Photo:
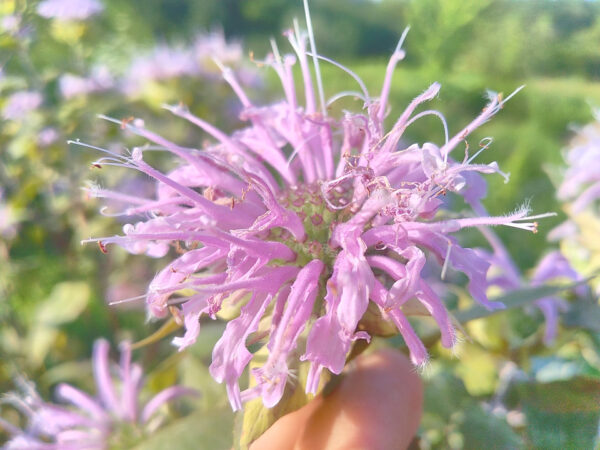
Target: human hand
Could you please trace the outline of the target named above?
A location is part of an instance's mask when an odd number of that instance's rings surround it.
[[[320,395],[304,407],[281,418],[256,441],[251,445],[251,450],[292,449],[296,450],[305,449],[315,450],[352,449],[386,450],[407,448],[417,431],[422,413],[423,389],[421,381],[413,366],[404,355],[395,350],[385,349],[372,354],[358,357],[336,388],[326,397]]]

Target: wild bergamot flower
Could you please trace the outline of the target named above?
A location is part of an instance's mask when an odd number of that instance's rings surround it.
[[[596,110],[595,115],[596,120],[578,130],[565,153],[566,166],[561,174],[558,192],[558,197],[563,203],[568,219],[549,234],[550,240],[561,240],[561,251],[578,270],[586,275],[597,273],[600,269],[600,248],[598,237],[600,233],[600,111]],[[600,295],[600,283],[597,278],[590,282],[595,290],[596,296]]]
[[[113,382],[109,358],[109,345],[106,340],[100,339],[95,342],[93,354],[93,371],[98,393],[96,398],[68,384],[60,384],[55,391],[61,404],[48,403],[42,400],[32,386],[24,383],[24,397],[8,394],[3,398],[3,403],[10,403],[28,418],[28,427],[22,430],[0,418],[0,425],[12,436],[3,448],[13,450],[21,449],[26,450],[36,449],[53,450],[99,450],[116,447],[123,448],[134,444],[157,428],[162,421],[158,409],[172,399],[184,395],[196,395],[197,391],[179,386],[168,387],[149,400],[142,409],[139,403],[139,397],[143,374],[141,366],[131,363],[131,347],[127,344],[122,345],[121,360],[116,373],[120,383]]]
[[[480,175],[496,173],[507,178],[496,163],[480,164],[474,162],[480,151],[457,162],[450,154],[477,128],[498,112],[507,100],[493,93],[480,115],[451,138],[441,113],[431,110],[415,113],[417,107],[437,96],[441,86],[436,82],[413,100],[388,131],[384,126],[394,68],[403,57],[402,37],[389,62],[380,94],[373,97],[358,76],[338,63],[317,55],[312,34],[302,33],[296,24],[286,35],[295,54],[280,55],[277,45],[262,63],[274,69],[282,83],[285,100],[265,106],[252,103],[229,68],[223,67],[223,74],[244,107],[241,116],[248,126],[229,135],[191,113],[183,106],[166,106],[172,113],[195,124],[213,140],[201,149],[180,146],[146,129],[142,120],[122,121],[105,117],[174,155],[179,160],[178,167],[166,173],[146,163],[143,145],[124,155],[111,152],[93,164],[132,168],[157,180],[157,195],[152,198],[94,188],[93,195],[131,204],[122,214],[140,219],[123,227],[123,235],[92,239],[105,251],[108,244],[117,244],[131,252],[163,257],[173,248],[179,254],[153,279],[145,296],[150,316],[163,318],[171,312],[185,324],[185,334],[173,341],[182,350],[197,341],[202,315],[215,319],[222,310],[236,304],[240,313],[229,322],[214,349],[210,373],[219,382],[225,382],[232,407],[240,410],[242,402],[260,396],[268,408],[278,403],[299,359],[311,363],[305,391],[316,393],[323,369],[339,375],[354,340],[370,340],[369,329],[361,321],[368,308],[375,308],[381,319],[393,322],[407,344],[413,363],[423,365],[428,353],[404,314],[403,305],[417,298],[439,325],[442,345],[452,347],[456,341],[455,330],[442,300],[425,281],[424,267],[427,253],[443,264],[443,274],[452,267],[469,277],[468,289],[475,300],[491,310],[504,307],[486,297],[488,261],[473,250],[461,247],[454,234],[464,228],[503,225],[535,232],[538,226],[525,207],[505,217],[478,216],[442,219],[440,215],[446,193],[457,194],[473,205],[485,197],[485,184]],[[432,143],[406,145],[402,139],[407,126],[426,114],[441,117],[447,139],[439,146]],[[318,63],[320,59],[336,65],[356,79],[361,92],[340,93],[325,101]],[[255,382],[241,393],[238,380],[254,355],[248,348],[250,335],[253,341],[264,340],[268,353],[265,363],[251,372]],[[348,94],[364,101],[363,112],[345,112],[342,117],[330,117],[328,107]],[[292,71],[298,64],[304,90],[297,92]],[[312,56],[315,75],[309,69]]]

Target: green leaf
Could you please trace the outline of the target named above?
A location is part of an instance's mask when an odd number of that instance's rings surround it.
[[[557,286],[546,285],[537,287],[531,287],[515,290],[503,295],[491,299],[496,302],[501,302],[509,309],[523,306],[529,304],[538,299],[555,295],[566,290],[569,290],[588,281],[587,279],[580,282]],[[497,311],[491,311],[480,305],[476,305],[466,310],[452,312],[459,322],[464,323],[476,319],[485,317],[495,313]]]
[[[55,285],[50,294],[36,309],[32,327],[27,336],[26,343],[28,358],[29,362],[35,367],[41,365],[55,342],[59,334],[59,326],[73,321],[78,318],[88,305],[91,293],[88,284],[84,282],[63,282]]]
[[[462,422],[459,429],[462,435],[463,443],[463,448],[472,449],[481,449],[485,448],[510,450],[523,447],[522,439],[515,433],[505,420],[497,417],[492,414],[485,411],[478,405],[472,405],[475,407],[467,408]]]
[[[461,363],[455,369],[456,374],[462,379],[466,389],[473,396],[492,394],[497,386],[498,378],[498,365],[491,353],[481,348],[480,346],[468,343],[464,343],[461,349],[460,359]]]
[[[26,353],[28,356],[28,361],[33,367],[37,367],[41,365],[52,347],[59,333],[57,329],[42,324],[33,328],[27,336],[27,348]]]
[[[231,432],[233,425],[233,412],[226,410],[213,411],[209,414],[203,413],[195,413],[169,424],[147,438],[132,450],[161,450],[169,448],[180,449],[215,450],[223,450],[230,449],[232,445]]]
[[[567,449],[594,448],[594,442],[597,437],[600,414],[600,381],[595,379],[580,377],[569,380],[546,383],[530,383],[519,386],[518,391],[528,423],[527,433],[533,447],[548,449]]]
[[[281,417],[306,405],[315,395],[305,393],[306,382],[310,364],[309,362],[300,362],[298,357],[290,358],[295,363],[290,369],[297,374],[297,381],[293,383],[288,382],[282,398],[278,404],[272,408],[265,408],[260,397],[245,404],[244,410],[239,413],[234,433],[234,441],[239,449],[248,449],[251,443],[259,437],[276,421]],[[250,369],[262,366],[269,354],[265,345],[255,355],[250,364]],[[325,370],[321,378],[320,390],[328,380],[329,372]]]
[[[588,301],[578,301],[572,303],[571,307],[567,313],[563,317],[563,323],[565,326],[577,328],[585,328],[596,333],[600,333],[600,307],[597,303],[593,303]]]
[[[191,352],[187,352],[186,357],[178,364],[178,368],[181,385],[195,389],[202,394],[195,403],[204,411],[211,411],[216,407],[220,409],[229,409],[231,408],[227,398],[225,386],[215,382],[210,373],[207,366]]]
[[[55,326],[71,322],[77,318],[84,311],[88,304],[90,296],[90,289],[87,283],[81,281],[79,282],[63,282],[55,285],[48,298],[43,301],[37,309],[36,314],[36,324],[42,324]]]

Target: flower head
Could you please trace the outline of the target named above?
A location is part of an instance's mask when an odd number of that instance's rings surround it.
[[[202,315],[215,319],[224,308],[237,307],[240,313],[229,322],[214,349],[210,372],[217,381],[225,383],[233,409],[240,409],[243,401],[261,396],[266,407],[276,405],[300,360],[310,363],[306,391],[316,393],[324,369],[339,375],[354,340],[370,340],[371,332],[361,321],[368,308],[375,309],[381,320],[393,322],[405,340],[415,365],[425,364],[427,352],[405,315],[402,306],[416,298],[439,325],[443,346],[452,347],[456,341],[455,331],[442,299],[427,285],[423,268],[428,254],[444,266],[442,273],[455,269],[466,274],[473,299],[491,310],[504,307],[486,297],[488,261],[471,249],[461,247],[454,234],[465,227],[505,225],[535,232],[538,226],[525,207],[507,216],[442,217],[447,192],[461,196],[474,205],[485,196],[485,184],[480,175],[497,173],[506,178],[496,163],[482,164],[474,162],[480,151],[459,161],[450,155],[472,132],[499,111],[506,100],[494,93],[480,115],[451,138],[441,113],[431,110],[415,113],[417,107],[437,96],[441,86],[436,82],[415,98],[388,131],[384,127],[394,67],[403,57],[402,38],[390,60],[380,94],[374,98],[354,72],[316,53],[313,36],[300,31],[296,22],[294,30],[285,33],[295,54],[281,55],[276,45],[262,64],[272,67],[280,79],[286,99],[272,105],[257,105],[248,98],[233,72],[224,66],[223,74],[243,105],[241,117],[248,125],[229,136],[181,106],[166,106],[170,112],[200,127],[213,141],[201,149],[182,147],[146,129],[142,121],[123,122],[105,117],[179,158],[179,166],[165,173],[145,162],[146,147],[138,147],[126,155],[109,152],[94,164],[124,166],[143,172],[157,181],[156,197],[148,198],[106,190],[95,190],[95,196],[130,201],[122,214],[140,219],[123,227],[124,235],[94,239],[105,252],[108,244],[118,244],[129,251],[162,258],[173,249],[179,254],[151,282],[146,297],[149,314],[155,318],[172,314],[185,325],[185,333],[173,341],[181,350],[197,341]],[[432,143],[405,145],[402,139],[407,126],[426,114],[441,117],[447,139],[440,146]],[[320,77],[319,59],[338,66],[358,82],[359,92],[341,93],[326,101]],[[253,356],[247,345],[263,340],[269,353],[263,365],[253,370],[254,384],[241,393],[238,380]],[[327,108],[348,94],[365,102],[363,111],[331,118]],[[298,65],[303,81],[303,98],[295,88],[293,70]],[[317,74],[311,75],[310,58]]]
[[[44,402],[31,386],[26,386],[25,398],[6,396],[6,402],[10,402],[29,419],[28,428],[23,431],[0,419],[0,426],[4,427],[12,436],[5,449],[75,450],[97,450],[109,448],[112,442],[116,439],[120,447],[126,445],[125,436],[133,443],[159,424],[156,420],[158,409],[165,403],[181,395],[195,395],[196,391],[177,386],[167,388],[159,393],[141,408],[138,401],[143,373],[141,366],[131,363],[131,351],[129,345],[123,345],[120,364],[117,373],[120,383],[114,383],[111,376],[108,356],[109,346],[107,341],[100,339],[94,344],[93,368],[97,389],[97,399],[67,384],[62,384],[57,387],[56,394],[63,404],[53,404]]]

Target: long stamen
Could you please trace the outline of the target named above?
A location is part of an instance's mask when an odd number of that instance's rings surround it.
[[[327,114],[324,92],[317,52],[311,18],[308,4],[308,0],[303,0],[304,6],[305,16],[307,25],[309,41],[311,48],[311,52],[313,57],[313,61],[319,96],[321,107],[321,112],[325,118]]]

